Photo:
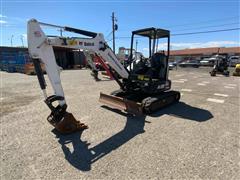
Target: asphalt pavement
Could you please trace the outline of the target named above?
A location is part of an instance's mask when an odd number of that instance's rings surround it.
[[[29,76],[22,74],[1,72],[1,135],[1,158],[0,179],[151,179],[239,179],[239,140],[240,98],[240,77],[226,77],[219,75],[213,78],[208,74],[209,68],[179,68],[169,72],[169,77],[172,81],[172,89],[182,92],[180,102],[151,115],[152,116],[133,117],[124,113],[114,111],[104,107],[98,100],[100,92],[109,93],[118,88],[117,83],[101,76],[102,81],[95,82],[91,76],[89,70],[70,70],[61,72],[61,77],[69,112],[73,113],[75,117],[88,125],[89,129],[82,132],[64,136],[57,133],[46,119],[50,111],[43,101],[43,97],[38,84],[36,76]],[[51,95],[52,90],[48,80],[48,94]]]

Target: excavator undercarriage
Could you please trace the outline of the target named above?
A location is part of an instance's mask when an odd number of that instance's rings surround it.
[[[180,97],[180,93],[177,91],[170,91],[162,92],[162,93],[149,96],[149,94],[129,94],[120,90],[120,91],[116,92],[116,91],[111,93],[111,95],[103,94],[105,93],[100,93],[100,97],[99,100],[100,102],[109,106],[126,112],[135,115],[151,114],[169,105],[179,101]]]

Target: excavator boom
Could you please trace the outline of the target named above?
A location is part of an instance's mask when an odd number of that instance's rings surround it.
[[[60,68],[57,64],[53,49],[53,47],[59,47],[73,49],[79,49],[85,51],[93,52],[101,61],[102,63],[106,62],[122,79],[127,79],[129,75],[127,71],[123,65],[119,62],[116,56],[108,45],[104,39],[103,34],[83,30],[69,27],[65,26],[61,26],[55,25],[39,22],[34,19],[28,20],[28,46],[30,57],[32,58],[41,89],[42,89],[46,104],[50,108],[51,112],[47,119],[54,127],[62,133],[69,133],[87,128],[87,126],[83,124],[76,120],[72,114],[66,111],[67,107],[66,100],[64,95],[64,91],[61,83],[60,74]],[[83,35],[89,38],[69,38],[56,36],[52,37],[48,37],[43,31],[42,26],[50,26],[50,27],[63,29],[63,30]],[[54,92],[52,96],[48,96],[46,92],[46,83],[42,71],[40,63],[43,63],[45,66],[47,74]],[[116,78],[116,80],[120,86],[122,85],[120,80]],[[52,106],[55,101],[59,102],[57,106]],[[92,66],[93,70],[96,67]]]

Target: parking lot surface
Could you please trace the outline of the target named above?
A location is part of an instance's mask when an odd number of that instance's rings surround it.
[[[1,179],[147,179],[151,178],[170,179],[239,179],[239,157],[240,81],[240,77],[225,77],[220,75],[216,77],[210,77],[208,68],[179,68],[169,72],[172,83],[172,89],[180,91],[182,96],[180,102],[166,108],[150,116],[134,117],[121,113],[115,112],[103,107],[98,101],[100,92],[109,93],[118,88],[116,83],[101,76],[102,81],[96,82],[91,78],[89,70],[70,70],[61,72],[62,82],[68,106],[68,111],[73,113],[75,117],[88,125],[89,129],[82,132],[64,136],[58,134],[46,120],[50,111],[43,101],[43,97],[38,84],[36,76],[29,76],[22,74],[1,72],[1,144]],[[48,82],[48,94],[51,95],[51,88]]]

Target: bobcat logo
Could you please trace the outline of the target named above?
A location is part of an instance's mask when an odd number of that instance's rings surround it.
[[[40,31],[35,31],[34,34],[35,37],[41,37],[42,35]]]

